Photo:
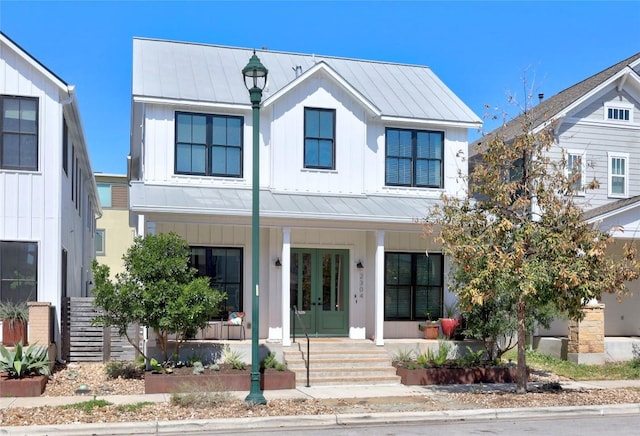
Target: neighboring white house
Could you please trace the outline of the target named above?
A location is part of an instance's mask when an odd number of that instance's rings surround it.
[[[611,247],[611,255],[619,255],[623,243],[637,240],[640,235],[640,52],[630,57],[570,87],[530,108],[528,115],[533,121],[533,132],[541,129],[547,122],[554,121],[555,144],[550,150],[551,156],[559,160],[565,152],[569,169],[582,174],[579,189],[595,178],[599,183],[599,189],[580,191],[576,200],[584,209],[584,217],[590,222],[599,223],[601,230],[612,231],[617,243]],[[635,297],[623,299],[622,304],[617,302],[615,296],[604,294],[601,301],[605,304],[605,336],[638,336],[640,332],[640,299],[637,294],[640,290],[640,281],[629,283]],[[489,135],[499,132],[508,140],[521,132],[521,115]],[[565,336],[567,332],[567,322],[554,322],[549,331],[540,331],[541,335]],[[486,136],[470,145],[472,153],[482,142],[486,141]]]
[[[67,84],[4,34],[0,33],[0,193],[0,300],[50,302],[55,309],[55,340],[60,354],[60,312],[62,298],[66,296],[87,296],[90,286],[90,264],[94,256],[95,218],[100,212],[95,183],[88,155],[74,87]]]
[[[418,324],[428,310],[434,318],[442,313],[444,303],[453,299],[446,286],[448,262],[432,239],[424,239],[419,221],[443,194],[463,195],[468,153],[467,129],[481,127],[481,121],[428,67],[261,50],[256,53],[269,72],[260,115],[260,338],[289,345],[292,332],[290,307],[304,311],[303,320],[313,336],[339,336],[357,339],[373,338],[381,346],[386,338],[419,338]],[[252,129],[251,106],[241,73],[253,53],[249,49],[136,38],[133,43],[133,66],[130,174],[130,213],[138,234],[176,232],[192,246],[192,264],[228,296],[223,308],[247,312],[247,327],[251,329],[251,243]]]

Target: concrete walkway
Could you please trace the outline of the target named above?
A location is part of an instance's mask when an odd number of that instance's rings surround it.
[[[192,434],[207,434],[214,427],[217,432],[257,428],[274,431],[283,427],[298,427],[355,424],[428,421],[506,419],[546,417],[550,416],[640,414],[640,403],[596,406],[492,409],[458,409],[430,412],[405,412],[301,416],[288,416],[230,419],[172,421],[95,424],[79,424],[21,427],[0,427],[0,435],[48,435],[169,434],[181,432]],[[362,398],[436,395],[442,392],[462,392],[477,389],[477,385],[457,385],[409,386],[395,385],[370,385],[298,387],[297,389],[263,391],[267,401],[278,399],[321,399]],[[91,400],[92,396],[0,398],[0,408],[59,406]],[[640,380],[561,382],[563,390],[580,389],[640,388]],[[134,404],[140,402],[168,402],[171,394],[142,394],[138,395],[112,395],[95,397],[116,404]],[[491,390],[502,391],[513,390],[513,384],[482,384],[483,391]],[[237,398],[244,399],[249,392],[232,392]]]

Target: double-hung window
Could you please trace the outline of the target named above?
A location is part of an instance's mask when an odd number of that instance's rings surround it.
[[[208,176],[242,177],[242,168],[243,118],[235,116],[186,113],[177,112],[176,116],[175,137],[175,172],[179,174],[188,174]]]
[[[609,167],[608,176],[608,194],[612,197],[620,197],[624,198],[628,196],[628,154],[624,153],[608,153],[608,163]]]
[[[230,311],[243,311],[242,286],[242,248],[210,247],[191,247],[190,265],[196,269],[198,276],[210,278],[211,287],[220,291],[226,293],[226,298],[221,304],[220,310],[223,315]]]
[[[327,169],[335,169],[335,110],[329,109],[305,108],[304,115],[304,168]]]
[[[432,320],[441,317],[442,311],[443,279],[443,258],[442,254],[408,253],[386,252],[385,257],[385,301],[384,306],[385,320],[424,320],[427,312]]]
[[[577,193],[583,193],[586,182],[586,176],[584,164],[585,162],[585,156],[584,152],[570,150],[567,152],[566,173],[567,177],[571,180],[573,189]]]
[[[390,128],[386,128],[386,135],[385,185],[398,186],[443,188],[443,166],[444,132]]]
[[[11,301],[16,303],[21,302],[37,300],[37,276],[38,254],[38,245],[34,242],[4,241],[0,241],[0,301]]]
[[[34,171],[38,170],[38,98],[6,96],[0,96],[0,110],[2,114],[0,121],[0,169],[10,169]]]

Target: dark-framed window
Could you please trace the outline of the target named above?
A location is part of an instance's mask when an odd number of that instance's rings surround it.
[[[391,186],[401,186],[439,188],[443,188],[444,156],[444,132],[433,131],[391,128],[386,128],[386,139],[385,184]]]
[[[426,312],[432,320],[439,319],[442,315],[443,281],[443,255],[439,253],[430,253],[428,256],[424,253],[385,252],[385,320],[402,320],[413,321],[426,319]]]
[[[226,293],[226,299],[221,302],[220,309],[220,313],[225,316],[228,311],[243,311],[242,281],[243,271],[243,248],[219,247],[202,247],[192,246],[191,249],[190,265],[198,270],[197,276],[210,277],[210,283],[213,288]]]
[[[175,173],[180,174],[188,174],[210,176],[242,177],[243,171],[242,159],[243,151],[243,118],[238,116],[204,114],[180,112],[176,112],[175,133]]]
[[[69,176],[68,175],[68,152],[69,144],[68,137],[69,133],[68,132],[68,126],[66,121],[63,117],[63,130],[62,153],[62,165],[65,175]]]
[[[0,110],[2,114],[0,118],[0,169],[12,169],[32,171],[38,171],[38,99],[30,97],[0,96]]]
[[[327,169],[335,169],[335,109],[304,108],[304,168]]]
[[[0,241],[0,301],[24,302],[37,300],[37,277],[38,255],[38,244],[34,242],[10,241]]]

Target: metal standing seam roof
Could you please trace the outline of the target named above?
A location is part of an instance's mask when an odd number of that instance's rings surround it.
[[[528,110],[527,115],[532,123],[532,129],[534,129],[551,119],[563,110],[608,80],[623,69],[634,64],[633,71],[640,76],[640,51],[632,56],[584,80],[539,103]],[[469,148],[471,156],[477,154],[478,150],[482,143],[489,141],[496,136],[500,135],[507,141],[512,139],[522,132],[522,125],[525,115],[521,114],[512,120],[470,144]]]
[[[296,79],[295,66],[301,66],[303,73],[322,61],[378,108],[383,116],[477,124],[482,122],[428,67],[384,62],[350,59],[310,54],[299,54],[256,49],[257,55],[269,71],[268,84],[264,94],[265,100]],[[250,105],[241,72],[252,54],[252,49],[138,38],[133,39],[133,73],[132,96],[243,105]]]
[[[260,190],[260,216],[264,218],[280,218],[370,222],[398,224],[410,224],[425,217],[430,207],[440,203],[439,199],[429,199],[413,197],[399,197],[379,195],[357,196],[330,196],[277,193],[266,190]],[[252,189],[221,188],[204,186],[200,187],[165,185],[150,185],[132,181],[130,189],[130,203],[132,212],[187,213],[192,214],[226,216],[252,216]]]

